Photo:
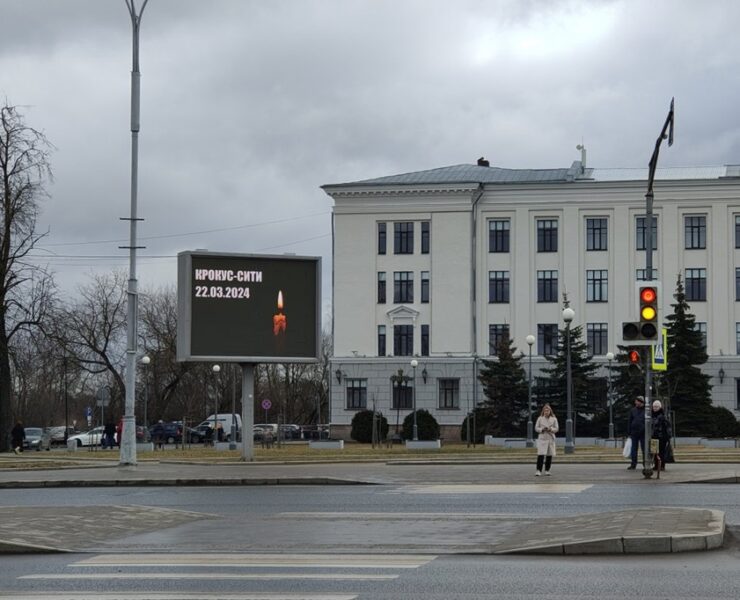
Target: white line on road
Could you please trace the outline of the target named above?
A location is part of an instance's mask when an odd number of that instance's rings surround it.
[[[477,494],[494,493],[498,494],[547,493],[579,493],[591,488],[592,484],[582,484],[535,483],[531,484],[451,484],[408,486],[402,489],[405,493],[416,494]]]
[[[117,566],[123,567],[162,566],[172,567],[181,566],[209,568],[239,567],[344,568],[385,568],[404,569],[417,568],[430,562],[437,557],[433,555],[397,555],[389,556],[366,554],[271,554],[227,553],[153,554],[102,554],[73,563],[71,566],[86,567]]]
[[[21,591],[17,592],[0,592],[0,599],[27,600],[84,600],[88,599],[101,600],[354,600],[358,599],[358,594],[334,593],[320,593],[316,594],[294,593],[215,593],[199,592],[195,593],[185,592],[70,592],[61,591],[37,592],[32,593]]]
[[[135,572],[119,573],[75,574],[37,574],[21,576],[17,579],[30,580],[101,580],[124,579],[142,579],[163,580],[174,579],[178,580],[195,579],[202,580],[206,579],[221,580],[227,579],[232,580],[327,580],[350,581],[381,581],[398,579],[398,575],[365,574],[337,573],[203,573],[185,573],[179,572],[165,573]]]

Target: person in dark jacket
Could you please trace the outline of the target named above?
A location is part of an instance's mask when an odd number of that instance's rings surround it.
[[[645,456],[645,417],[644,396],[637,396],[635,399],[635,406],[630,410],[627,429],[627,434],[631,439],[632,448],[631,449],[631,463],[628,469],[633,471],[637,467],[638,445],[642,448],[643,456],[643,463]]]
[[[665,415],[660,401],[657,400],[652,403],[652,438],[658,440],[658,452],[661,462],[661,470],[665,470],[666,456],[666,450],[672,436],[672,428],[669,420]]]
[[[115,445],[116,425],[112,422],[107,422],[104,427],[104,435],[102,444],[103,448],[108,448],[113,449]]]
[[[13,450],[17,454],[23,451],[23,445],[25,438],[25,430],[21,421],[19,419],[11,431],[11,438]]]

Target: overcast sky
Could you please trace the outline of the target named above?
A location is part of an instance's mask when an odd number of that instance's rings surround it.
[[[150,0],[143,15],[141,34],[141,111],[139,209],[141,218],[140,288],[176,283],[176,252],[199,248],[228,252],[316,255],[323,256],[325,307],[329,301],[331,265],[331,201],[318,186],[464,163],[486,156],[493,166],[512,168],[566,167],[580,157],[574,146],[586,144],[589,164],[596,167],[645,167],[673,95],[676,99],[676,142],[661,152],[661,165],[689,166],[740,163],[740,2],[724,1],[328,0]],[[40,225],[50,231],[38,252],[57,273],[61,289],[70,294],[90,273],[128,267],[128,225],[118,219],[129,215],[131,25],[124,0],[1,0],[0,98],[23,109],[28,125],[43,130],[57,148],[52,157],[55,180],[44,203]]]

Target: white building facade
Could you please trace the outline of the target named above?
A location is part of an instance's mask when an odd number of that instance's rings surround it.
[[[594,169],[576,161],[569,169],[517,170],[494,168],[481,159],[478,165],[462,165],[322,187],[335,201],[333,220],[333,322],[334,352],[331,360],[330,415],[333,436],[349,439],[350,422],[358,410],[375,408],[385,414],[392,428],[415,407],[430,411],[441,425],[443,439],[460,440],[460,427],[469,410],[484,398],[476,377],[481,358],[490,358],[499,336],[511,336],[518,351],[529,353],[526,337],[533,334],[532,359],[535,373],[545,364],[544,355],[555,352],[565,292],[576,315],[572,325],[581,325],[594,361],[606,365],[606,352],[617,353],[622,342],[621,323],[637,319],[635,281],[645,278],[645,200],[647,169]],[[677,276],[682,274],[690,307],[705,338],[710,361],[702,369],[712,377],[713,402],[739,414],[740,346],[740,165],[714,167],[657,169],[655,183],[653,268],[662,284],[660,320],[671,311]]]

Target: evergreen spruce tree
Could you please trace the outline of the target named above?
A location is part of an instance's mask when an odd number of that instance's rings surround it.
[[[479,376],[486,398],[484,405],[485,420],[487,421],[486,433],[495,436],[515,436],[523,435],[523,427],[526,428],[526,416],[528,396],[528,388],[525,369],[521,366],[522,355],[516,355],[516,350],[511,339],[504,337],[500,342],[497,348],[497,360],[482,360],[483,365]]]
[[[579,431],[577,423],[580,415],[581,423],[608,409],[603,402],[589,399],[589,381],[599,367],[592,363],[588,354],[587,344],[582,339],[582,326],[570,327],[570,345],[572,388],[572,406],[574,419],[576,423],[575,432]],[[550,404],[560,423],[561,432],[565,432],[567,401],[566,342],[566,328],[558,330],[557,354],[545,357],[551,366],[540,370],[547,377],[538,377],[536,389],[537,401],[540,406],[546,403]]]
[[[673,313],[666,316],[668,344],[668,353],[667,369],[660,381],[660,394],[669,400],[669,409],[675,412],[676,428],[680,435],[715,435],[714,414],[711,405],[711,390],[710,377],[702,373],[698,366],[707,362],[707,356],[701,332],[696,329],[695,317],[690,311],[690,307],[687,301],[681,276],[679,273],[674,294]]]

